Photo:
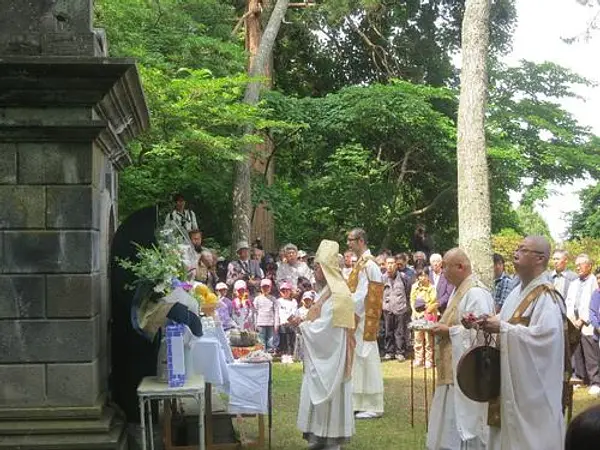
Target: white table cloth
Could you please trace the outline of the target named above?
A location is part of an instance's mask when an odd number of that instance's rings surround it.
[[[205,334],[199,338],[192,337],[187,344],[185,354],[186,373],[187,377],[202,376],[207,383],[211,383],[217,390],[228,394],[229,398],[228,410],[232,414],[268,414],[268,406],[269,363],[244,363],[234,360],[227,338],[221,328],[205,329]]]
[[[261,363],[244,363],[236,362],[228,365],[230,385],[229,394],[229,412],[232,414],[268,414],[268,408],[269,362]]]
[[[191,340],[186,347],[186,374],[193,377],[199,375],[203,376],[206,381],[216,386],[226,386],[229,381],[227,363],[224,352],[217,338],[208,336],[202,336],[201,338]]]

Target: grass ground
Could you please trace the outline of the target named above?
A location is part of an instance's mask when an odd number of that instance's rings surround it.
[[[404,449],[424,449],[426,428],[422,369],[415,370],[415,427],[410,426],[410,362],[401,363],[393,361],[383,363],[383,370],[385,390],[385,415],[380,419],[356,422],[356,433],[346,450]],[[306,445],[296,427],[296,420],[302,374],[302,366],[298,363],[285,365],[276,363],[273,372],[273,395],[274,409],[272,450],[291,450],[304,449]],[[588,396],[586,390],[582,389],[575,392],[575,415],[587,407],[599,401]],[[427,391],[431,395],[431,383]]]

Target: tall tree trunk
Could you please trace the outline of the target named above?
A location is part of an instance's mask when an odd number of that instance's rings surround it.
[[[261,202],[255,206],[251,219],[251,239],[260,238],[264,249],[268,252],[276,252],[274,216],[272,210],[268,208],[268,204]],[[272,157],[274,150],[274,141],[268,137],[264,132],[264,142],[256,146],[255,150],[250,155],[252,172],[263,177],[266,184],[272,186],[274,179],[274,161]],[[261,41],[262,29],[262,23],[260,11],[260,0],[248,0],[246,27],[246,49],[249,55],[248,70],[252,65]],[[273,54],[271,51],[265,72],[265,87],[271,90],[273,85],[272,80]],[[271,8],[272,0],[263,0],[262,5],[266,10]]]
[[[254,148],[251,144],[245,148],[245,154],[243,159],[235,163],[234,172],[233,203],[232,246],[242,240],[250,241],[252,207],[251,198],[251,164],[250,155]],[[289,0],[277,0],[261,38],[259,47],[250,67],[249,74],[254,79],[247,85],[244,97],[244,103],[254,105],[258,103],[263,80],[257,79],[265,76],[276,39],[282,22],[288,8]],[[243,132],[250,134],[256,131],[248,126]]]
[[[489,36],[490,0],[467,0],[462,27],[462,50],[461,87],[459,104],[457,156],[458,166],[458,196],[459,244],[470,256],[474,271],[484,283],[491,287],[493,269],[491,245],[491,217],[487,153],[484,127],[488,88],[487,64]]]

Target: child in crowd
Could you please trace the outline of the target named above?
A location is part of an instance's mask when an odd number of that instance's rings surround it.
[[[304,292],[301,299],[301,304],[300,308],[296,311],[295,316],[299,317],[303,321],[307,319],[308,312],[314,301],[316,294],[314,291],[310,290]],[[294,359],[298,361],[302,361],[304,354],[303,340],[302,335],[299,329],[297,329],[296,334],[295,346],[294,351]]]
[[[250,300],[246,283],[242,280],[238,280],[234,283],[234,287],[233,289],[234,293],[232,301],[232,318],[236,328],[243,330],[248,330],[255,331],[255,311],[254,306]]]
[[[218,297],[218,305],[216,311],[222,327],[224,331],[228,331],[230,329],[234,326],[232,319],[232,301],[227,296],[228,288],[226,284],[222,282],[216,284],[216,289]]]
[[[423,319],[437,323],[438,310],[438,306],[435,287],[431,283],[429,277],[430,267],[425,267],[417,272],[417,281],[413,284],[411,294],[412,320]],[[433,347],[434,343],[431,334],[422,330],[414,332],[414,366],[421,366],[425,360],[425,368],[433,368]]]
[[[260,284],[261,294],[254,299],[254,305],[256,312],[256,324],[260,337],[264,344],[267,352],[271,353],[275,351],[275,337],[278,332],[279,324],[279,319],[277,299],[271,295],[272,281],[267,278],[263,278]]]
[[[294,316],[298,307],[296,301],[292,298],[293,286],[289,281],[284,281],[280,286],[280,298],[276,301],[278,302],[279,326],[279,348],[281,355],[281,363],[292,363],[295,338],[295,328],[287,321]]]

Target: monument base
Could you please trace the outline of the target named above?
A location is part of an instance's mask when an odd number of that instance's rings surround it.
[[[78,419],[72,418],[68,419],[51,417],[47,420],[8,420],[0,422],[0,449],[39,450],[127,450],[127,436],[123,419],[117,415],[113,409],[106,407],[101,412],[99,417],[87,417]]]

